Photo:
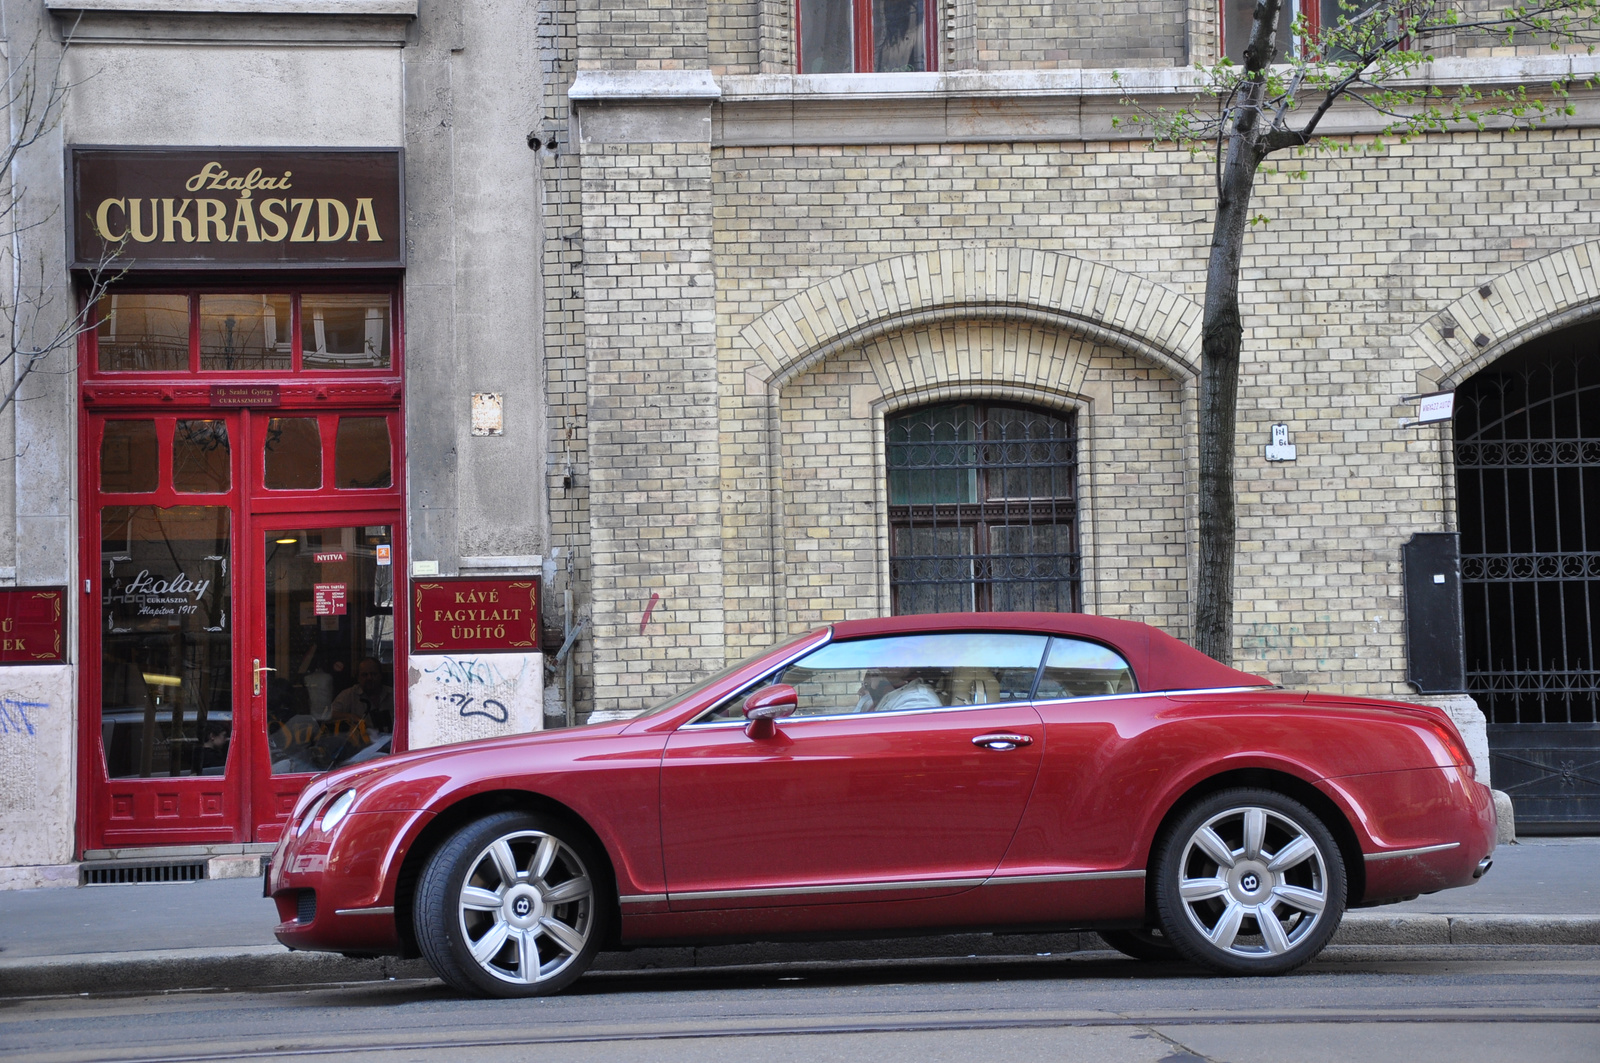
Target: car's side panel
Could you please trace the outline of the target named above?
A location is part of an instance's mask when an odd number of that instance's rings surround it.
[[[1144,894],[1142,878],[1065,883],[983,886],[954,895],[883,902],[861,902],[644,914],[623,911],[622,938],[630,946],[669,942],[734,941],[789,936],[820,937],[918,931],[943,932],[1086,928],[1098,925],[1133,926],[1143,920]]]
[[[1438,741],[1420,721],[1414,725],[1388,711],[1351,704],[1308,709],[1298,694],[1276,691],[1083,699],[1038,704],[1047,729],[1046,752],[1034,798],[1000,869],[1006,873],[1144,868],[1162,818],[1183,795],[1209,778],[1229,771],[1253,769],[1285,773],[1310,784],[1332,776],[1416,768],[1437,763]],[[1346,807],[1363,850],[1375,848],[1360,807]],[[1340,800],[1362,801],[1358,793],[1342,796]]]
[[[1038,716],[1029,705],[1016,703],[956,709],[783,720],[771,738],[751,739],[740,726],[689,727],[671,736],[663,762],[661,801],[663,858],[672,909],[791,905],[800,890],[825,903],[858,901],[861,887],[884,882],[876,897],[902,895],[892,882],[923,895],[972,889],[995,869],[1022,816],[1037,773],[1045,735]],[[1008,749],[978,747],[974,738],[1011,733],[1026,739]]]

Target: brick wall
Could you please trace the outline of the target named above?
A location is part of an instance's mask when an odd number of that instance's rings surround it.
[[[585,144],[582,160],[583,253],[592,617],[595,644],[593,705],[599,709],[642,708],[719,664],[723,655],[722,531],[719,512],[717,395],[711,250],[710,151],[707,143]]]
[[[1007,0],[975,6],[976,59],[979,70],[1056,69],[1124,66],[1177,66],[1186,63],[1188,0],[1123,0],[1117,3],[1085,3],[1080,0]]]

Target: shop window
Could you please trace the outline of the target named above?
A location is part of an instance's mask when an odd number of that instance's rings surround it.
[[[96,328],[92,334],[96,350],[89,363],[97,372],[114,373],[282,373],[386,370],[394,367],[393,302],[390,293],[118,293],[105,294],[97,305]]]
[[[106,421],[104,426],[100,455],[100,490],[109,493],[140,493],[156,491],[159,481],[159,456],[156,426],[152,419]]]
[[[101,738],[110,778],[222,774],[232,740],[231,619],[229,568],[231,511],[226,506],[107,506],[101,512],[101,554],[104,567],[102,603]]]
[[[1377,0],[1283,0],[1274,63],[1286,62],[1291,54],[1306,42],[1295,40],[1290,32],[1296,17],[1303,11],[1306,17],[1306,29],[1314,40],[1320,28],[1356,19],[1375,6]],[[1251,36],[1255,0],[1222,0],[1224,54],[1236,63],[1243,63],[1243,54]],[[1330,54],[1329,58],[1342,59],[1347,55],[1341,50]]]
[[[292,369],[291,297],[284,295],[224,295],[199,296],[200,366],[202,370],[235,371],[288,371]]]
[[[886,424],[892,607],[896,614],[963,611],[1075,611],[1080,608],[1080,563],[1077,532],[1075,417],[1021,406],[977,403],[926,407],[890,418]]]
[[[392,484],[390,439],[387,419],[382,417],[340,417],[335,448],[335,484],[337,488],[387,488]]]
[[[904,72],[937,70],[937,51],[933,0],[797,0],[797,15],[799,27],[799,71],[804,74],[855,72]]]
[[[189,367],[190,330],[188,297],[181,295],[107,294],[100,298],[96,333],[99,369],[103,371],[187,371]]]
[[[312,417],[276,417],[269,420],[264,448],[264,484],[269,490],[316,490],[322,487],[322,444],[317,418]]]
[[[179,492],[192,493],[226,493],[231,487],[231,454],[226,422],[218,420],[177,420],[174,429],[173,460],[173,489]]]
[[[383,368],[389,365],[389,304],[386,296],[360,295],[309,295],[303,298],[301,324],[305,367],[314,369],[357,368]]]

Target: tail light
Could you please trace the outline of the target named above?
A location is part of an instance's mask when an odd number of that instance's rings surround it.
[[[1425,723],[1437,738],[1454,765],[1459,768],[1470,778],[1475,778],[1475,763],[1458,730],[1450,721],[1431,719]]]

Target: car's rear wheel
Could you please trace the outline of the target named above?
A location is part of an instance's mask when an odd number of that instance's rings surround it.
[[[1144,960],[1178,960],[1183,959],[1159,928],[1141,928],[1132,930],[1102,930],[1097,933],[1112,948],[1132,958]]]
[[[1182,816],[1159,844],[1156,868],[1156,902],[1161,928],[1175,949],[1186,959],[1224,974],[1276,974],[1296,969],[1319,953],[1337,929],[1346,901],[1346,876],[1340,849],[1328,828],[1304,805],[1274,791],[1234,788],[1201,799]]]
[[[604,938],[609,908],[602,898],[601,857],[584,835],[562,819],[523,811],[495,814],[463,827],[432,855],[419,878],[414,909],[414,925],[419,948],[434,971],[450,986],[471,994],[503,997],[547,995],[571,985],[590,964]]]

